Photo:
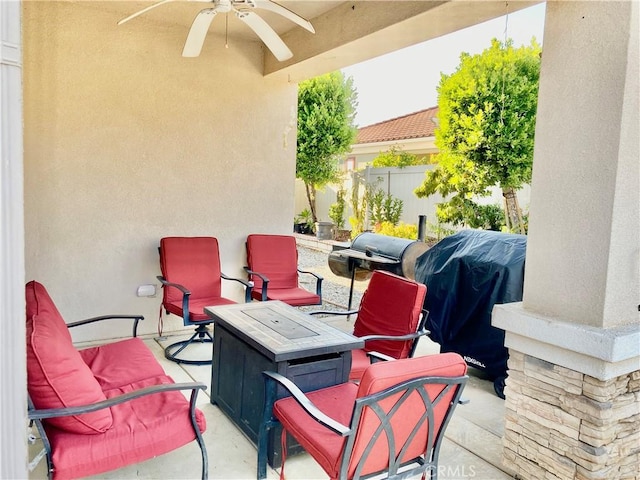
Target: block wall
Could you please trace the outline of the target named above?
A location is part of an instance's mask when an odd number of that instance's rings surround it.
[[[542,480],[562,479],[597,480],[640,479],[640,370],[605,381],[511,350],[509,361],[509,375],[505,392],[505,435],[503,441],[503,457],[505,464],[516,471],[518,478]]]

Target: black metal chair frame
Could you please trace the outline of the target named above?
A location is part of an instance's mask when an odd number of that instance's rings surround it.
[[[262,280],[261,295],[261,301],[268,301],[268,288],[269,278],[265,275],[261,273],[251,270],[247,265],[244,268],[248,275],[255,275]],[[322,304],[322,283],[324,278],[320,275],[314,272],[300,269],[301,268],[296,268],[297,272],[300,274],[306,274],[311,275],[316,278],[316,293],[320,298],[318,305]]]
[[[350,426],[343,425],[322,413],[291,380],[277,373],[265,371],[265,407],[258,440],[258,455],[257,476],[258,480],[266,478],[268,431],[280,424],[273,414],[273,405],[276,399],[278,384],[285,388],[308,414],[315,420],[339,435],[347,438],[341,460],[339,479],[346,479],[361,416],[367,407],[380,418],[380,424],[372,436],[358,464],[353,479],[377,476],[386,472],[386,478],[403,479],[421,474],[426,475],[433,480],[438,478],[438,456],[445,431],[457,404],[462,403],[460,397],[469,376],[445,377],[435,377],[425,376],[412,379],[371,395],[356,399],[352,416]],[[397,446],[393,430],[390,421],[412,392],[418,392],[425,404],[425,412],[420,421],[416,424],[404,446]],[[386,470],[361,477],[361,472],[376,441],[384,433],[386,437],[389,451],[389,466]],[[426,448],[422,455],[405,462],[400,462],[405,450],[425,420],[429,423],[429,430]],[[453,395],[437,436],[433,433],[434,419],[434,409],[452,389]],[[400,392],[400,398],[388,413],[384,412],[380,405],[381,401]],[[446,385],[434,400],[430,398],[425,387],[432,384]],[[412,468],[403,468],[413,464],[418,464]]]
[[[176,288],[181,291],[183,295],[182,306],[182,316],[184,325],[192,325],[196,326],[195,332],[189,339],[173,343],[165,348],[165,357],[170,360],[179,363],[195,365],[207,365],[211,363],[211,360],[198,360],[182,359],[177,357],[181,352],[191,344],[195,342],[204,343],[213,343],[213,337],[207,326],[214,321],[203,321],[195,322],[191,321],[189,311],[189,299],[192,292],[183,285],[168,281],[162,276],[155,277],[161,282],[163,288],[172,287]],[[251,289],[254,287],[252,282],[228,276],[221,272],[221,278],[224,280],[231,280],[241,283],[245,288],[245,303],[251,302]]]
[[[202,480],[208,479],[208,455],[201,432],[197,424],[195,412],[198,390],[206,390],[207,385],[197,382],[183,383],[165,384],[148,387],[117,396],[94,404],[54,409],[36,409],[29,395],[28,398],[28,418],[31,425],[35,423],[38,432],[42,441],[46,456],[48,480],[52,480],[55,469],[52,457],[52,448],[42,422],[44,419],[77,415],[96,411],[107,408],[145,396],[161,392],[180,390],[191,390],[189,414],[191,423],[195,433],[197,442],[201,451],[202,467]],[[145,319],[140,315],[106,315],[68,323],[69,328],[108,319],[133,319],[133,337],[137,337],[138,322]]]
[[[369,335],[358,337],[366,342],[374,340],[383,340],[404,341],[414,339],[414,341],[408,355],[409,359],[414,356],[420,337],[430,334],[431,332],[425,328],[426,322],[429,314],[428,310],[422,309],[421,311],[421,315],[416,332],[400,336],[378,335]],[[342,311],[330,311],[325,310],[319,311],[308,312],[309,314],[314,315],[349,316],[356,314],[360,311],[358,310]]]

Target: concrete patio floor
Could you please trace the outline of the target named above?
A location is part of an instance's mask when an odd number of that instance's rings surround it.
[[[496,480],[513,478],[508,469],[501,463],[501,439],[504,428],[504,402],[494,394],[493,383],[483,378],[480,372],[473,369],[463,395],[470,403],[458,406],[446,432],[440,455],[439,480],[458,480],[467,479]],[[183,337],[176,335],[159,338],[144,338],[145,341],[165,370],[176,382],[200,381],[208,385],[208,390],[198,396],[198,407],[204,412],[207,422],[207,431],[203,434],[209,457],[209,479],[256,479],[256,449],[252,442],[214,405],[210,403],[211,366],[180,365],[165,359],[163,347]],[[199,447],[193,442],[180,449],[147,461],[91,478],[118,479],[199,479],[201,465]],[[304,452],[287,458],[285,470],[287,480],[327,479],[326,473]],[[439,346],[427,338],[422,338],[415,355],[427,355],[439,352]],[[46,479],[46,463],[43,458],[30,475],[29,479]],[[192,352],[192,357],[201,355],[211,357],[211,344],[194,346],[201,352]],[[333,325],[348,331],[352,330],[353,320],[342,319]],[[40,440],[30,447],[30,461],[43,448]],[[268,468],[267,479],[279,479],[279,470]],[[333,281],[347,285],[342,279],[334,279],[324,271],[325,281]],[[355,288],[362,290],[365,285],[359,285]],[[190,334],[190,330],[185,330],[185,334]]]
[[[458,407],[448,427],[440,455],[440,480],[460,480],[465,479],[496,480],[512,478],[501,464],[501,438],[503,431],[503,401],[494,394],[492,382],[482,379],[473,370],[463,395],[470,403]],[[207,431],[203,434],[209,457],[209,477],[213,479],[256,479],[256,448],[232,422],[215,406],[210,403],[208,391],[198,396],[198,407],[204,412],[207,422]],[[150,460],[91,478],[117,479],[197,479],[200,475],[200,453],[197,443],[193,442],[180,449]],[[211,366],[179,365],[164,358],[163,345],[179,340],[181,336],[169,336],[161,339],[147,338],[145,342],[153,352],[167,373],[177,382],[201,381],[210,387],[211,377]],[[327,474],[305,453],[288,457],[285,469],[287,480],[327,479]],[[417,356],[437,353],[438,345],[424,338],[418,347]],[[29,479],[46,479],[46,463],[44,458],[30,475]],[[279,479],[279,470],[267,469],[267,479]],[[43,446],[38,440],[30,449],[31,459]],[[194,347],[210,352],[211,344]]]

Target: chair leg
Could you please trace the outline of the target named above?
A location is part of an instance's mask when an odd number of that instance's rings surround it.
[[[260,480],[266,479],[267,462],[268,452],[268,443],[269,433],[271,429],[279,424],[278,420],[273,415],[273,405],[276,398],[276,385],[274,381],[267,376],[265,379],[265,402],[263,410],[262,420],[259,429],[257,447],[257,479]]]
[[[196,388],[192,392],[190,400],[190,417],[191,423],[195,433],[197,442],[201,452],[202,468],[201,480],[208,480],[208,456],[206,448],[202,434],[196,420],[196,403],[198,391]]]
[[[191,344],[194,343],[213,343],[213,337],[205,324],[199,325],[193,335],[187,340],[176,342],[170,345],[165,348],[165,357],[170,360],[179,363],[195,365],[206,365],[211,363],[212,359],[202,360],[194,360],[178,358],[177,356]]]
[[[257,451],[257,479],[260,480],[266,479],[267,459],[267,455],[268,435],[270,428],[263,424],[260,428],[258,439]]]

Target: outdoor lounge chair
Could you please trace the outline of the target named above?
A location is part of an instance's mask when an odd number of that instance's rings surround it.
[[[372,352],[396,359],[413,357],[420,338],[429,333],[424,327],[428,313],[423,308],[427,288],[424,284],[385,271],[375,270],[372,274],[369,284],[362,298],[359,310],[345,311],[322,311],[310,312],[314,314],[349,315],[358,314],[354,323],[353,335],[365,339],[365,349],[352,350],[352,365],[350,373],[350,380],[358,380],[370,364]]]
[[[159,250],[162,276],[157,277],[164,287],[162,306],[167,312],[182,317],[185,326],[196,326],[195,333],[187,340],[176,342],[165,348],[165,358],[178,363],[205,365],[211,363],[211,359],[197,360],[178,357],[188,346],[194,343],[213,342],[212,336],[207,327],[213,321],[204,311],[204,307],[237,303],[221,295],[222,280],[231,280],[241,283],[245,289],[245,301],[250,301],[251,283],[244,280],[230,277],[221,272],[218,242],[215,237],[166,237],[161,239]]]
[[[176,449],[196,440],[200,448],[202,460],[202,479],[208,478],[207,452],[201,434],[206,428],[205,416],[195,407],[198,391],[207,389],[203,383],[176,383],[166,374],[149,349],[136,335],[137,325],[144,317],[123,315],[98,317],[66,324],[43,285],[31,280],[26,286],[26,305],[28,417],[36,426],[42,440],[46,456],[48,479],[62,479],[84,477],[98,474],[147,460]],[[68,328],[112,318],[133,320],[133,338],[80,350],[74,347]],[[191,390],[190,402],[179,390]]]
[[[286,446],[286,435],[290,433],[324,470],[331,479],[356,479],[375,475],[379,478],[421,478],[437,478],[439,451],[446,427],[458,403],[466,380],[466,364],[460,355],[452,353],[434,355],[372,364],[365,372],[359,385],[352,382],[304,393],[286,377],[273,372],[264,372],[266,379],[265,409],[259,437],[257,479],[266,478],[266,458],[268,431],[279,424],[283,427],[282,444]],[[283,387],[292,395],[276,401],[277,386]],[[284,451],[281,478],[283,477],[286,457]]]
[[[320,275],[298,268],[298,254],[295,236],[252,234],[247,237],[246,245],[248,266],[244,267],[254,285],[251,293],[252,299],[260,301],[279,300],[293,306],[318,305],[322,303],[322,292],[321,288],[323,279]],[[316,284],[315,294],[299,286],[299,273],[309,274],[315,277]]]

